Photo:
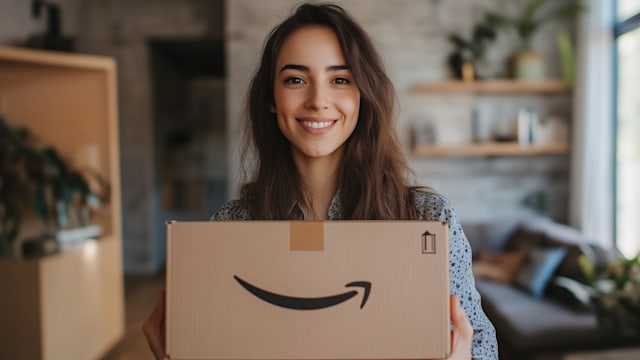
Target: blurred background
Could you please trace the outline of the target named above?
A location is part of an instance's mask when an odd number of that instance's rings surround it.
[[[0,293],[17,292],[16,298],[0,299],[0,314],[13,320],[0,325],[0,358],[150,359],[140,328],[164,283],[166,220],[206,220],[227,200],[235,198],[243,180],[240,167],[244,97],[265,38],[272,27],[291,13],[300,1],[214,0],[0,0],[0,95],[2,190],[0,241],[4,241],[0,270]],[[640,193],[637,189],[640,160],[640,0],[539,1],[535,0],[345,0],[336,2],[352,13],[374,40],[398,93],[398,133],[418,184],[430,186],[453,202],[473,249],[481,278],[527,293],[526,280],[517,281],[519,270],[532,264],[532,248],[518,248],[524,230],[546,237],[535,244],[579,252],[587,245],[603,251],[599,265],[634,256],[640,251]],[[557,311],[557,301],[533,292],[526,299],[538,305],[541,297],[553,304],[547,318],[561,319],[550,325],[516,317],[545,308],[519,308],[514,315],[501,308],[500,297],[486,306],[505,349],[504,358],[624,358],[634,342],[621,335],[593,346],[583,342],[601,323],[597,296],[588,296],[581,311],[572,303]],[[545,277],[544,285],[565,266],[581,273],[576,254],[571,265],[568,254]],[[640,300],[634,300],[630,313],[640,333]],[[592,290],[595,278],[569,275]],[[511,267],[505,255],[514,255],[516,249],[523,254]],[[84,308],[66,322],[62,321],[72,309]],[[90,341],[63,337],[86,333]],[[38,312],[25,319],[17,309]],[[640,285],[630,282],[634,292],[640,299]],[[59,333],[56,346],[46,332]],[[12,178],[26,186],[8,187]],[[501,291],[489,287],[480,293]]]

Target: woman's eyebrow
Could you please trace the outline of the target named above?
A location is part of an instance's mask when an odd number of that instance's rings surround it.
[[[327,71],[336,71],[345,70],[349,70],[349,67],[346,65],[335,65],[327,67]]]
[[[310,72],[310,68],[304,65],[294,64],[285,64],[280,70],[280,72],[282,72],[289,69],[292,70],[296,70],[306,72]]]
[[[286,70],[296,70],[306,72],[310,72],[310,68],[309,67],[305,65],[295,64],[286,64],[280,69],[280,73]],[[347,70],[350,68],[346,65],[331,65],[333,66],[329,66],[325,69],[328,71],[334,71]]]

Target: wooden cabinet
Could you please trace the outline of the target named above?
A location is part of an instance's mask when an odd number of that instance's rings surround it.
[[[65,252],[34,259],[0,259],[0,359],[95,359],[111,348],[124,335],[124,294],[122,266],[121,214],[115,60],[104,57],[47,52],[7,47],[0,47],[0,111],[11,124],[28,127],[42,143],[54,146],[63,156],[70,158],[87,149],[92,149],[93,166],[111,185],[109,204],[93,218],[103,228],[103,235],[97,240],[91,240]]]
[[[412,90],[412,94],[430,94],[434,95],[451,94],[496,95],[512,95],[535,94],[543,95],[554,94],[567,94],[571,89],[560,80],[548,80],[537,82],[524,82],[513,80],[492,80],[467,82],[453,80],[439,83],[416,84]],[[516,142],[480,142],[458,145],[417,144],[412,148],[413,155],[425,157],[460,156],[521,156],[544,155],[561,155],[570,153],[570,146],[567,142],[546,144],[530,144],[522,145]]]

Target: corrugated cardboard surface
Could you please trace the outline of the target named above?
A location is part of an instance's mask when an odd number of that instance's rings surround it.
[[[170,222],[167,226],[168,242],[166,335],[167,352],[172,359],[404,359],[445,358],[450,349],[449,310],[448,230],[446,223],[417,221],[265,222]],[[322,306],[322,300],[335,300],[336,305],[310,310],[291,309],[285,306]],[[363,283],[370,283],[368,298],[363,302],[366,292]],[[277,294],[271,297],[260,298],[265,293]],[[271,303],[285,299],[285,305]],[[258,296],[247,290],[252,286]],[[324,234],[318,241],[318,231]],[[303,246],[307,239],[312,245]]]

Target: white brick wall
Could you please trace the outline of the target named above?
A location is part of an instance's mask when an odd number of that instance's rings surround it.
[[[557,113],[566,119],[570,118],[571,99],[569,95],[551,96],[484,96],[480,98],[468,95],[414,95],[408,90],[417,82],[442,80],[449,76],[444,62],[450,50],[446,37],[449,32],[469,33],[476,20],[480,19],[485,9],[514,13],[523,8],[527,0],[486,0],[478,1],[456,0],[407,0],[385,1],[342,0],[337,2],[353,14],[374,39],[398,92],[400,108],[397,130],[408,153],[410,144],[410,129],[413,123],[429,119],[440,124],[440,133],[450,133],[452,140],[463,141],[469,139],[472,106],[478,101],[494,104],[499,121],[510,121],[520,106],[530,106],[536,109],[541,117]],[[544,191],[549,199],[549,215],[564,221],[567,216],[568,159],[564,157],[506,158],[463,158],[425,159],[411,156],[410,160],[419,184],[433,187],[453,201],[462,221],[479,221],[532,213],[521,205],[523,199],[532,192]],[[265,1],[238,0],[227,3],[228,60],[230,58],[228,76],[228,96],[229,131],[232,147],[241,148],[238,132],[242,107],[249,76],[254,69],[266,34],[279,21],[289,14],[298,2],[289,0]],[[534,41],[534,47],[545,56],[549,76],[559,77],[558,57],[553,40],[557,26],[551,25],[543,28]],[[514,38],[503,34],[492,47],[487,57],[494,62],[494,72],[504,72],[502,62],[512,49]],[[232,155],[231,171],[237,174],[239,157]],[[232,192],[241,184],[239,180],[230,184]]]
[[[59,0],[65,10],[64,33],[77,36],[79,51],[112,56],[118,60],[125,261],[130,272],[154,270],[162,261],[164,239],[159,236],[157,212],[160,205],[158,192],[154,190],[153,119],[147,38],[154,37],[224,36],[226,40],[228,133],[230,146],[231,195],[241,182],[238,174],[240,138],[239,134],[240,118],[247,84],[256,64],[266,34],[278,22],[291,13],[298,1],[288,0],[225,0],[224,15],[209,0]],[[480,99],[467,95],[440,95],[418,96],[409,93],[410,86],[419,81],[436,81],[448,77],[445,60],[450,49],[445,35],[450,32],[468,33],[486,8],[515,14],[528,0],[343,0],[338,2],[353,14],[374,39],[397,89],[400,105],[398,131],[407,152],[410,144],[409,130],[413,122],[431,119],[445,125],[443,130],[460,139],[469,138],[471,107]],[[520,203],[528,193],[546,191],[550,200],[550,215],[563,221],[567,215],[568,159],[560,157],[510,158],[464,158],[426,159],[410,157],[419,184],[431,186],[451,199],[462,221],[493,219],[528,212]],[[29,18],[29,2],[20,0],[0,0],[0,43],[7,44],[26,39],[26,34],[43,28],[42,24]],[[482,97],[483,102],[496,105],[496,113],[506,121],[520,104],[532,104],[540,114],[558,114],[569,119],[571,97],[555,96]],[[559,76],[554,36],[557,25],[543,27],[533,46],[544,55],[550,76]],[[488,55],[496,72],[503,70],[502,61],[512,48],[514,37],[501,36]]]

